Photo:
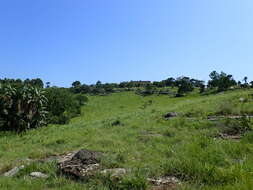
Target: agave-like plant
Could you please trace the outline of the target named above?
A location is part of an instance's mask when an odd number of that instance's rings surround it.
[[[47,114],[46,110],[47,100],[44,94],[44,91],[35,87],[31,86],[13,87],[9,85],[1,88],[0,99],[0,129],[5,130],[14,130],[20,132],[28,129],[35,128],[42,126],[46,124],[46,119]]]

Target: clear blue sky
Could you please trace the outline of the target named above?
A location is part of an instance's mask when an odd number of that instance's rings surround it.
[[[105,82],[116,82],[130,80],[161,80],[170,76],[174,77],[184,75],[206,80],[212,70],[223,71],[233,74],[237,80],[241,79],[246,75],[253,81],[253,0],[247,0],[0,0],[0,78],[34,78],[39,77],[57,86],[69,86],[75,79],[87,84],[94,83],[98,80]]]

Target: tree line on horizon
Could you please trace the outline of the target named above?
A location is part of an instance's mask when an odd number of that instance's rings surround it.
[[[233,87],[236,88],[246,88],[253,87],[253,80],[248,84],[248,77],[244,77],[243,81],[236,81],[231,74],[227,74],[223,72],[218,73],[217,71],[214,71],[209,74],[210,79],[206,85],[205,81],[192,78],[184,76],[176,78],[170,77],[164,80],[151,82],[152,81],[129,81],[117,83],[107,83],[103,84],[101,81],[97,81],[97,83],[92,85],[83,84],[79,81],[74,81],[70,89],[73,93],[94,94],[105,94],[109,93],[122,91],[127,90],[136,90],[140,94],[147,95],[156,93],[161,94],[170,94],[168,87],[173,88],[178,88],[176,96],[183,96],[185,93],[193,91],[195,88],[199,88],[201,93],[207,92],[207,89],[216,92],[220,92],[225,91]]]
[[[204,93],[208,89],[214,89],[218,92],[225,91],[232,87],[243,88],[253,87],[253,81],[248,82],[248,77],[244,77],[243,81],[236,81],[231,74],[227,74],[223,72],[218,73],[217,71],[214,71],[209,74],[210,80],[206,83],[205,81],[192,78],[185,76],[180,77],[176,78],[170,77],[164,80],[160,81],[126,81],[118,83],[103,83],[99,80],[94,84],[89,85],[83,84],[79,81],[74,81],[69,89],[72,92],[76,94],[86,94],[101,95],[110,93],[123,91],[136,90],[141,93],[146,94],[151,94],[156,91],[160,94],[169,94],[168,90],[161,90],[158,92],[158,89],[170,87],[171,88],[178,88],[177,95],[179,96],[192,91],[196,88],[200,88],[200,93]],[[27,79],[23,81],[20,79],[6,79],[0,79],[0,84],[6,84],[19,85],[21,84],[34,86],[40,88],[50,88],[50,82],[47,82],[44,84],[43,80],[39,78],[33,79]],[[144,90],[140,91],[141,88],[144,88]],[[53,86],[55,88],[59,87]]]

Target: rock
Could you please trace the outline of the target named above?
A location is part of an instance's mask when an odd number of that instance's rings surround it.
[[[49,176],[43,173],[39,172],[34,172],[30,173],[30,176],[36,178],[48,178]]]
[[[100,159],[102,155],[102,153],[94,151],[86,150],[83,149],[83,150],[78,151],[77,153],[72,156],[69,156],[69,159],[65,159],[63,162],[59,162],[59,165],[62,172],[68,175],[73,176],[79,178],[83,178],[88,177],[94,175],[94,173],[98,171],[100,167]]]
[[[63,163],[60,167],[63,173],[65,173],[65,174],[79,178],[84,178],[89,177],[94,175],[94,173],[98,171],[100,167],[100,165],[98,164],[93,164],[85,165],[78,163],[73,162],[69,163]]]
[[[100,152],[98,152],[86,150],[83,149],[83,150],[78,151],[73,157],[71,160],[77,160],[81,162],[83,164],[87,164],[85,165],[92,164],[96,164],[100,162],[100,159],[102,155]]]
[[[164,176],[166,177],[161,177],[157,179],[149,178],[147,179],[149,183],[153,185],[154,186],[150,189],[153,190],[167,190],[176,189],[177,186],[181,184],[179,180],[175,177],[171,176]]]
[[[179,115],[175,112],[170,112],[165,115],[164,116],[165,119],[168,119],[173,118],[178,116]]]
[[[123,176],[127,173],[127,170],[123,168],[116,168],[112,169],[106,169],[102,171],[101,170],[101,174],[110,174],[112,178],[119,178]]]
[[[3,174],[3,176],[8,177],[12,177],[16,175],[21,169],[25,168],[25,166],[24,165],[20,165],[22,166],[16,167]]]
[[[241,134],[236,134],[232,135],[224,133],[221,133],[217,136],[220,138],[226,140],[230,140],[228,139],[235,140],[239,140],[243,137],[242,136]]]
[[[242,97],[240,98],[239,99],[240,102],[245,102],[245,98]]]
[[[206,118],[210,121],[217,121],[223,119],[243,119],[241,118],[246,117],[248,119],[249,119],[253,118],[253,116],[251,115],[245,115],[247,116],[239,115],[232,115],[228,116],[222,115],[220,116],[209,116]]]
[[[164,176],[166,177],[157,178],[159,179],[148,178],[148,180],[151,184],[156,185],[164,185],[172,183],[177,183],[177,184],[181,182],[175,177],[171,176]]]
[[[76,152],[71,152],[67,154],[59,156],[57,159],[59,163],[63,163],[64,162],[72,159],[73,157],[78,151],[74,151]]]
[[[122,125],[121,121],[120,120],[116,120],[112,122],[111,125],[112,126],[117,126]]]

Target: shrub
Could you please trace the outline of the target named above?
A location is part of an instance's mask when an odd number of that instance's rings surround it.
[[[77,94],[79,95],[75,95],[75,97],[79,104],[80,105],[82,106],[85,105],[86,102],[88,102],[88,100],[87,96],[81,95],[83,94]]]
[[[118,119],[114,121],[111,123],[111,126],[118,126],[123,125],[121,121]]]
[[[163,88],[159,90],[158,93],[160,95],[170,95],[174,93],[172,92],[167,88]]]
[[[144,96],[152,95],[156,93],[157,93],[157,91],[156,87],[155,87],[152,85],[149,84],[145,86],[143,90],[137,90],[136,93],[141,95]]]
[[[81,106],[85,104],[84,103],[88,101],[87,97],[81,94],[75,95],[72,93],[67,89],[61,88],[54,87],[50,88],[46,88],[46,96],[48,100],[48,105],[47,109],[49,113],[48,115],[48,119],[49,123],[58,124],[63,124],[68,123],[70,119],[76,116],[81,113]]]
[[[46,124],[46,113],[47,115],[46,108],[47,100],[44,94],[44,91],[31,86],[26,85],[22,85],[18,87],[13,87],[9,85],[1,88],[0,103],[0,130],[11,130],[19,132],[29,129],[36,128]]]

